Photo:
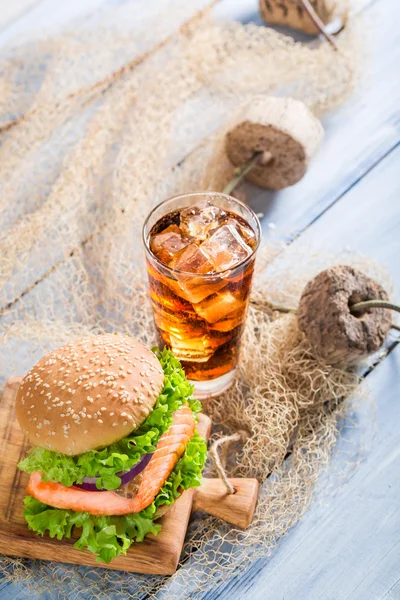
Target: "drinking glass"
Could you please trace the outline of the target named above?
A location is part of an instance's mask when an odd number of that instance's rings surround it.
[[[143,227],[143,237],[152,306],[160,344],[169,347],[181,362],[189,380],[194,384],[195,395],[200,399],[218,395],[227,389],[233,381],[239,353],[239,348],[249,302],[255,259],[260,240],[260,225],[256,215],[247,205],[227,194],[212,192],[183,194],[164,201],[150,212]],[[210,202],[225,213],[225,217],[210,233],[211,240],[206,244],[222,261],[222,265],[231,265],[218,272],[202,272],[202,266],[197,264],[196,271],[182,269],[182,258],[177,268],[163,260],[163,253],[156,255],[151,246],[154,236],[168,228],[178,230],[182,210],[192,207],[195,213],[198,203]],[[241,243],[233,229],[242,231],[248,243],[248,251],[243,258]],[[185,254],[192,256],[198,252],[191,243]]]

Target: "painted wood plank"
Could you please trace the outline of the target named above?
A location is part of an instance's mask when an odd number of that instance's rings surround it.
[[[55,0],[43,0],[33,7],[29,12],[13,22],[0,33],[0,47],[10,43],[14,44],[29,41],[39,40],[45,35],[51,35],[65,29],[73,23],[86,18],[90,19],[98,15],[100,11],[109,11],[111,27],[114,16],[122,15],[120,25],[122,25],[122,19],[126,18],[144,30],[147,26],[151,32],[151,20],[155,20],[153,16],[162,14],[166,22],[168,21],[166,10],[167,6],[163,0],[156,0],[150,3],[143,0],[130,0],[126,2],[119,0],[72,0],[68,2],[59,2]],[[198,8],[197,2],[193,2],[190,6],[180,3],[181,14],[193,14]],[[173,0],[168,0],[169,5],[173,11],[179,5]],[[174,23],[179,27],[179,22]]]
[[[252,207],[261,212],[280,229],[283,239],[291,239],[306,227],[381,160],[400,140],[399,117],[400,113],[398,100],[391,102],[400,92],[397,74],[400,58],[400,31],[398,27],[392,29],[388,22],[395,15],[400,16],[400,6],[396,0],[385,0],[371,4],[363,14],[368,56],[365,60],[365,78],[356,94],[340,109],[322,119],[326,134],[325,143],[313,161],[310,169],[300,184],[276,194],[254,189],[251,202]]]
[[[353,252],[360,252],[370,257],[385,268],[391,275],[394,286],[393,301],[400,300],[400,273],[398,261],[400,254],[400,210],[399,206],[400,180],[398,176],[400,160],[400,144],[394,150],[334,205],[317,220],[291,245],[286,260],[293,260],[297,252],[308,247],[320,248],[323,242],[323,252],[335,252],[341,248]]]
[[[398,58],[396,51],[400,46],[397,42],[400,33],[393,20],[388,18],[387,31],[382,35],[382,28],[372,29],[371,43],[374,47],[374,68],[369,82],[347,106],[325,121],[327,136],[325,145],[305,178],[297,186],[276,194],[253,190],[250,204],[259,212],[265,212],[267,221],[276,223],[283,238],[291,238],[333,202],[388,151],[399,139],[398,128],[393,126],[393,120],[398,113],[398,89],[391,89]],[[42,276],[62,256],[53,248],[45,252],[47,260],[40,260],[33,254],[23,270],[23,276],[15,274],[13,292],[7,292],[5,303],[16,297]],[[371,22],[376,22],[377,15],[393,13],[394,0],[382,0],[367,10]],[[213,126],[226,120],[226,110],[215,101],[212,107],[209,103],[210,121]],[[238,7],[237,0],[225,0],[227,6]],[[251,19],[251,10],[245,18],[243,7],[239,15],[246,20]],[[365,122],[370,123],[370,129],[366,131]],[[198,106],[194,103],[192,110],[196,109],[198,115]],[[191,137],[191,143],[195,144],[198,140]],[[390,89],[381,84],[386,81]]]
[[[351,600],[365,600],[368,596],[373,597],[380,598],[400,598],[400,578],[399,574],[400,556],[400,540],[396,545],[389,550],[374,567],[370,569],[362,583],[355,588],[348,597]],[[378,540],[374,539],[376,545]],[[386,518],[383,514],[382,519]],[[398,531],[398,539],[400,534]],[[371,527],[372,531],[375,528]]]
[[[384,597],[382,600],[398,600],[399,597],[400,599],[400,578],[392,587]],[[398,561],[396,567],[397,569],[398,567]]]
[[[265,583],[264,586],[264,590],[267,589],[268,585],[268,579],[264,579]],[[241,591],[238,593],[240,594],[235,596],[238,598],[244,597],[243,595],[239,595],[243,592]],[[272,215],[270,212],[269,217],[270,218],[272,219]],[[309,230],[312,231],[314,226]],[[392,597],[396,597],[397,599],[397,595]],[[368,248],[368,243],[367,245],[367,250]],[[388,595],[390,592],[389,590]],[[383,110],[382,113],[384,112]],[[385,186],[387,185],[386,183]],[[266,596],[261,596],[264,597]],[[390,214],[392,214],[391,212]],[[244,587],[243,589],[245,589]],[[394,587],[393,589],[395,589]],[[366,598],[368,598],[367,596]],[[373,174],[373,171],[372,172]]]
[[[95,11],[107,2],[107,0],[73,0],[70,2],[56,2],[53,0],[43,0],[39,3],[36,3],[26,14],[22,14],[17,18],[6,26],[0,34],[0,47],[4,46],[10,42],[14,44],[16,40],[20,42],[28,40],[32,41],[39,38],[45,33],[50,34],[56,31],[60,28],[66,27],[70,21]]]
[[[280,600],[349,599],[361,598],[368,600],[382,597],[396,581],[398,570],[392,570],[391,566],[398,558],[400,534],[400,515],[399,511],[400,481],[398,462],[400,451],[400,435],[395,424],[399,416],[399,404],[396,399],[400,390],[400,348],[369,376],[367,384],[378,403],[379,432],[366,461],[327,507],[314,507],[297,527],[283,540],[271,559],[256,562],[246,573],[242,573],[223,588],[206,595],[207,600],[224,599],[229,597]],[[400,161],[400,148],[397,148],[291,245],[285,260],[293,260],[307,248],[320,248],[323,239],[324,251],[337,251],[347,246],[364,252],[384,265],[391,273],[398,294],[400,291],[400,271],[398,267],[398,258],[400,254],[400,214],[398,202],[400,187],[398,168]],[[368,580],[377,590],[379,584],[384,588],[381,595],[367,595]],[[340,461],[345,459],[339,456],[331,467],[332,471],[340,471]],[[365,595],[357,595],[358,585]]]
[[[42,0],[15,0],[11,3],[6,0],[2,0],[0,3],[0,31],[10,26],[10,24],[17,21],[21,19],[22,16],[32,10],[33,7],[37,5]]]
[[[12,196],[10,216],[7,215],[7,206],[3,206],[1,222],[7,234],[17,228],[30,229],[20,222],[25,213],[30,218],[43,217],[47,224],[35,229],[42,241],[38,244],[34,241],[18,269],[11,276],[17,295],[56,263],[64,254],[58,244],[45,245],[45,240],[56,222],[68,221],[68,211],[59,207],[56,197],[48,198],[50,191],[57,181],[60,169],[69,163],[68,156],[74,154],[82,129],[96,117],[100,102],[65,122],[56,129],[53,140],[48,143],[36,143],[37,135],[33,134],[31,144],[23,155],[18,167],[8,177],[2,172],[2,183]],[[213,0],[195,0],[189,3],[183,3],[179,0],[169,1],[167,5],[164,0],[155,0],[151,3],[141,0],[114,3],[110,0],[103,2],[101,19],[96,12],[84,22],[88,30],[101,22],[103,28],[109,26],[114,35],[121,30],[123,44],[118,38],[119,48],[109,52],[106,44],[100,47],[104,61],[99,59],[96,53],[81,56],[81,63],[73,63],[79,56],[79,43],[76,50],[77,54],[71,57],[67,53],[59,59],[64,65],[64,71],[57,60],[59,74],[57,92],[61,96],[76,92],[80,88],[73,74],[74,69],[81,68],[82,77],[79,81],[83,88],[92,84],[122,65],[137,59],[138,63],[146,61],[148,52],[157,50],[159,44],[166,43],[170,36],[179,31],[182,25],[210,4]],[[91,233],[95,225],[93,218],[81,219],[74,245]],[[41,86],[36,99],[28,99],[26,103],[28,113],[33,100],[32,112],[40,103]],[[1,294],[8,298],[14,296],[12,285],[2,288]],[[33,199],[30,190],[38,185],[40,189],[39,197]],[[43,115],[43,127],[48,127],[47,118],[52,121],[51,111]],[[89,214],[100,200],[94,193],[95,198],[88,208]],[[39,14],[38,19],[41,28],[46,28],[46,19]],[[7,154],[6,148],[8,137],[6,133],[1,151]],[[2,114],[2,122],[8,122],[15,117]],[[17,141],[8,151],[20,152]],[[100,138],[103,131],[104,121],[100,120],[96,130],[101,129]],[[88,3],[84,0],[81,15],[88,10]],[[132,90],[127,95],[126,103],[136,94]],[[56,218],[48,224],[53,210]],[[23,52],[33,52],[29,45]],[[67,77],[68,68],[72,71],[71,77]],[[80,4],[72,2],[71,6],[76,8]],[[68,14],[70,22],[74,15]],[[25,125],[23,121],[20,126],[23,130]],[[91,198],[91,189],[86,194]],[[58,6],[67,6],[63,2]],[[39,52],[43,51],[39,44]]]
[[[298,244],[313,246],[318,252],[322,245],[325,252],[335,251],[339,248],[348,246],[369,255],[383,265],[393,275],[395,286],[394,299],[400,298],[400,285],[397,261],[400,251],[400,237],[397,233],[400,229],[400,212],[398,208],[398,199],[400,192],[400,182],[397,176],[400,152],[399,148],[394,151],[369,174],[299,238],[284,255],[271,265],[271,269],[276,270],[281,262],[297,261]],[[56,280],[53,276],[25,297],[19,305],[20,318],[32,311],[40,318],[46,314],[46,297],[55,293]],[[13,358],[0,371],[0,377],[5,378],[16,373],[20,374],[30,367],[40,349],[16,346],[10,336],[9,343],[9,353]],[[62,319],[68,300],[63,292],[62,300],[56,308],[58,317]],[[330,223],[320,230],[318,224]],[[3,324],[7,323],[7,318],[3,316]]]
[[[392,426],[399,417],[398,382],[400,371],[400,348],[398,348],[369,376],[367,384],[370,391],[377,399],[379,430],[377,436],[371,443],[373,450],[350,479],[331,500],[325,498],[325,506],[315,506],[281,543],[271,558],[259,561],[249,570],[234,579],[222,590],[217,590],[205,596],[208,600],[246,597],[250,600],[329,600],[379,600],[395,583],[399,571],[391,566],[398,564],[398,544],[400,537],[400,519],[398,499],[400,491],[400,481],[398,467],[400,436],[398,428]],[[337,455],[330,468],[338,471],[345,462],[343,455]]]
[[[0,600],[32,600],[32,596],[22,591],[20,585],[18,585],[2,581],[4,582],[0,582]]]

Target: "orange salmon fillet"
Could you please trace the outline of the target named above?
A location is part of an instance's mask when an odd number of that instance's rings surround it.
[[[171,473],[194,433],[196,424],[192,411],[187,405],[175,412],[171,427],[161,436],[155,451],[149,463],[143,471],[140,484],[136,495],[131,498],[125,498],[111,491],[89,492],[76,487],[67,487],[59,483],[42,481],[41,472],[32,472],[27,488],[27,493],[41,502],[56,508],[85,512],[96,516],[117,515],[122,515],[139,512],[151,504]]]

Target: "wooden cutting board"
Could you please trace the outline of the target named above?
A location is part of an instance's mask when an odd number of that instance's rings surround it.
[[[162,531],[156,536],[149,534],[142,543],[133,544],[125,556],[121,556],[115,559],[108,565],[96,562],[95,557],[87,551],[83,552],[73,547],[74,540],[60,540],[38,536],[29,530],[23,516],[23,499],[26,494],[25,490],[29,476],[18,469],[16,464],[25,456],[30,445],[28,440],[21,431],[15,416],[15,397],[21,378],[12,378],[6,384],[0,405],[0,548],[2,553],[13,556],[87,565],[140,573],[169,575],[175,572],[179,561],[192,507],[194,490],[187,490],[182,495],[160,520]],[[208,439],[211,428],[211,420],[202,413],[198,427],[200,434]]]

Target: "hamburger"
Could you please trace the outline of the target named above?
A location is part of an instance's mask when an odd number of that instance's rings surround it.
[[[179,362],[169,350],[153,351],[129,337],[111,334],[88,337],[68,344],[46,355],[31,368],[22,380],[16,399],[16,413],[19,424],[34,446],[17,467],[30,474],[24,513],[29,528],[41,535],[48,534],[59,539],[71,537],[73,529],[79,536],[75,543],[76,548],[94,553],[99,561],[109,562],[120,554],[125,554],[133,542],[141,542],[148,533],[157,534],[162,528],[157,519],[186,489],[198,486],[206,457],[206,443],[196,430],[196,415],[202,407],[192,394],[192,386],[187,380]]]

